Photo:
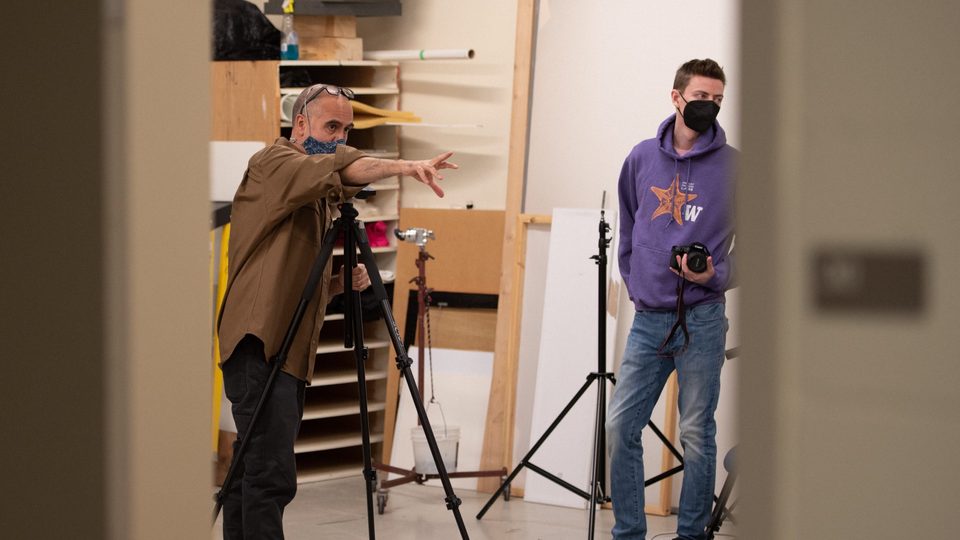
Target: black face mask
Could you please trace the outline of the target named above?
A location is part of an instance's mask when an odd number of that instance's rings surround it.
[[[681,97],[687,104],[682,115],[685,125],[690,128],[699,133],[703,133],[712,126],[720,110],[720,106],[712,100],[697,100],[689,102],[681,95]]]

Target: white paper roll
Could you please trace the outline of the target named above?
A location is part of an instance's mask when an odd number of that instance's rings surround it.
[[[300,94],[285,94],[281,99],[281,120],[285,122],[292,122],[293,111],[292,110],[295,102],[299,95]]]
[[[364,58],[368,60],[388,61],[411,60],[450,59],[472,59],[474,56],[474,49],[425,49],[421,50],[395,50],[365,51]]]

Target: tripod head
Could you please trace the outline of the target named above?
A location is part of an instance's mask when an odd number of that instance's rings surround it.
[[[429,240],[436,238],[434,232],[430,230],[422,228],[410,228],[403,231],[398,228],[394,230],[395,236],[400,240],[415,243],[421,251],[425,250],[426,245]]]

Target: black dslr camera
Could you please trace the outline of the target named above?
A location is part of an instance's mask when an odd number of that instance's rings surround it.
[[[707,259],[710,254],[706,246],[699,242],[695,242],[687,246],[673,246],[671,252],[670,266],[679,272],[681,269],[677,261],[678,256],[682,257],[685,253],[687,256],[687,265],[690,270],[695,273],[703,273],[707,268]]]

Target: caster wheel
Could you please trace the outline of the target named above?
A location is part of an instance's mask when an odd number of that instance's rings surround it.
[[[503,489],[502,493],[504,501],[509,501],[511,497],[510,492],[511,494],[511,485],[509,484]]]
[[[388,496],[386,492],[379,492],[377,495],[377,508],[378,514],[382,515],[384,512],[386,507]]]

